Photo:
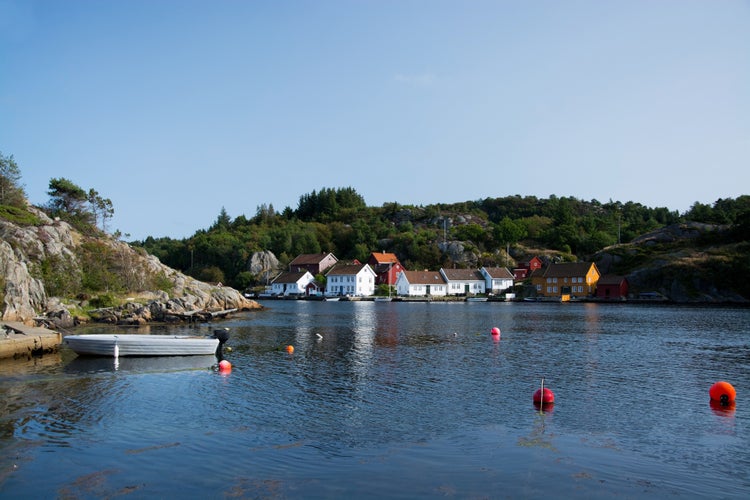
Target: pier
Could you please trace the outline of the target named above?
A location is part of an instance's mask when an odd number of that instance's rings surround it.
[[[58,332],[46,328],[26,325],[20,322],[4,321],[0,321],[0,359],[13,358],[29,358],[34,355],[56,352],[62,341],[62,335]]]

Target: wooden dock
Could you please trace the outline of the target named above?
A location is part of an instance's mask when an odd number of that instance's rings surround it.
[[[34,355],[55,352],[57,351],[62,341],[62,337],[61,333],[41,327],[29,326],[19,322],[0,321],[0,359],[13,358],[28,358]]]

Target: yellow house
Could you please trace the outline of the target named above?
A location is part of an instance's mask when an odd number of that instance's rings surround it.
[[[531,276],[531,281],[536,290],[538,296],[559,298],[565,300],[574,297],[585,297],[594,295],[600,275],[598,268],[594,263],[580,262],[576,263],[552,263],[545,269],[537,269]]]

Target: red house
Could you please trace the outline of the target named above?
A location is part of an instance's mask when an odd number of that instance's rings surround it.
[[[533,272],[538,269],[542,269],[543,263],[538,257],[534,256],[529,261],[521,262],[518,267],[513,269],[514,281],[522,281],[528,277]]]
[[[399,261],[395,254],[383,252],[372,252],[367,262],[376,274],[376,285],[382,284],[395,285],[399,273],[405,270]]]
[[[598,280],[596,291],[596,297],[601,299],[610,300],[621,300],[627,297],[628,291],[628,282],[626,277],[614,275],[604,275]]]

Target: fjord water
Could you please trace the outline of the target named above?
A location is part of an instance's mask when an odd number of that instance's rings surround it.
[[[227,326],[232,335],[226,357],[234,367],[228,376],[215,371],[216,358],[136,360],[80,359],[68,352],[24,363],[0,362],[0,498],[97,498],[121,496],[132,498],[555,498],[664,497],[744,498],[750,490],[750,309],[591,304],[334,302],[268,301],[268,310],[243,314],[218,324],[167,328],[168,333],[199,332]],[[708,388],[717,380],[729,380],[739,393],[736,407],[729,409],[709,405]],[[540,411],[531,404],[542,377],[557,399],[553,407]],[[488,333],[495,325],[503,330],[498,342]]]

